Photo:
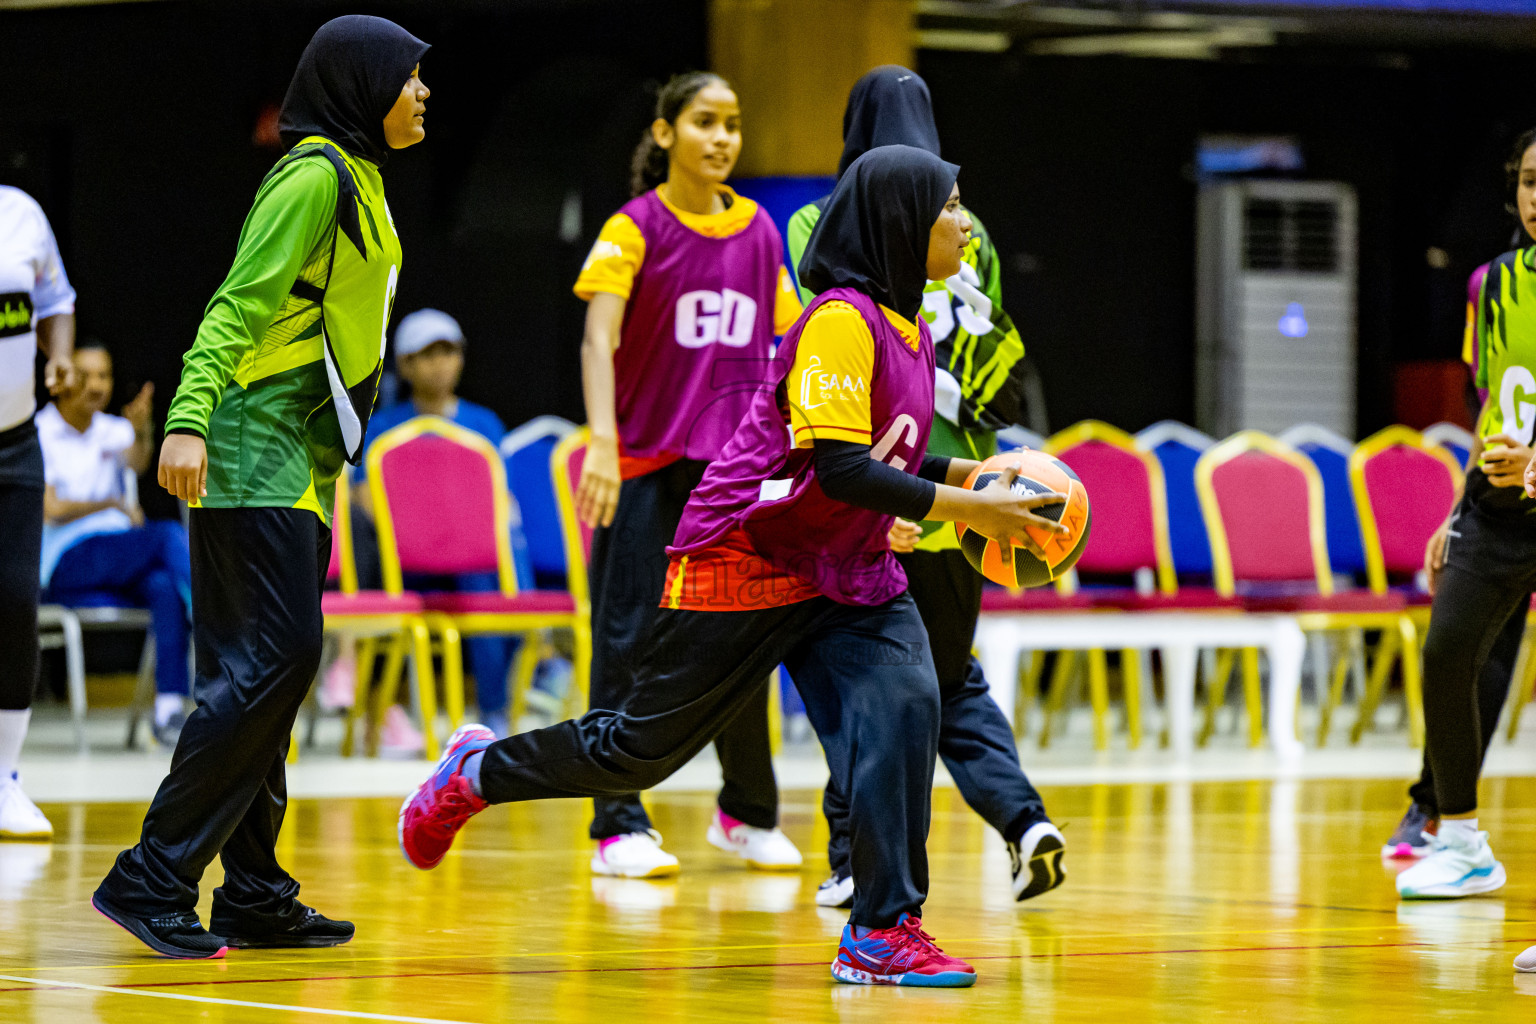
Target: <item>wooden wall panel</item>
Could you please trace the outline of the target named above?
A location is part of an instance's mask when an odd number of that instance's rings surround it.
[[[730,79],[741,97],[746,140],[737,173],[744,176],[834,174],[841,149],[842,114],[850,87],[869,69],[880,64],[913,65],[914,0],[711,0],[709,34],[711,69]]]

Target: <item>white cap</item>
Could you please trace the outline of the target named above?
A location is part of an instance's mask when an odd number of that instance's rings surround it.
[[[461,327],[455,319],[442,311],[426,307],[404,317],[396,327],[394,339],[396,358],[412,355],[439,341],[445,341],[463,347],[465,340]]]

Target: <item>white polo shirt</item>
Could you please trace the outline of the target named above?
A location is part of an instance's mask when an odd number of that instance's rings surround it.
[[[78,431],[65,420],[55,404],[49,403],[34,417],[43,456],[45,481],[59,499],[84,502],[124,499],[125,454],[133,445],[137,436],[129,420],[97,411],[85,432]],[[132,530],[132,521],[124,511],[113,508],[98,511],[63,524],[44,523],[41,581],[46,585],[60,557],[71,547],[90,536]]]
[[[75,293],[67,279],[53,234],[43,211],[31,197],[17,188],[0,185],[0,430],[10,429],[27,420],[35,412],[34,369],[37,341],[35,330],[37,320],[74,311]]]

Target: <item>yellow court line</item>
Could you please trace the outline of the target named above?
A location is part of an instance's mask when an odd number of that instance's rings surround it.
[[[578,959],[702,952],[729,952],[758,950],[828,948],[832,939],[816,942],[693,947],[671,947],[570,952],[521,952],[511,953],[408,955],[343,958],[287,959],[272,961],[239,959],[222,961],[221,967],[306,966],[325,964],[410,963],[438,961],[469,961],[572,958]],[[993,944],[1035,940],[1057,943],[1120,938],[1134,938],[1146,940],[1203,937],[1274,935],[1297,935],[1415,929],[1417,922],[1381,921],[1369,924],[1268,929],[1221,929],[1159,932],[1063,933],[1036,935],[1027,932],[1008,936],[976,937],[946,937],[946,943],[956,946]],[[21,971],[118,970],[157,968],[187,969],[188,961],[167,963],[145,962],[121,964],[44,966],[12,969]],[[1531,922],[1517,920],[1496,922],[1500,925],[1523,925]],[[1153,954],[1159,950],[1136,950]],[[1434,943],[1438,945],[1457,945],[1453,943]]]
[[[340,1010],[294,1005],[236,1000],[137,989],[95,985],[74,982],[27,978],[0,974],[0,981],[17,982],[42,988],[59,988],[108,994],[138,996],[246,1008],[267,1009],[369,1020],[396,1022],[404,1024],[471,1024],[466,1022],[434,1018],[381,1014],[362,1011]]]

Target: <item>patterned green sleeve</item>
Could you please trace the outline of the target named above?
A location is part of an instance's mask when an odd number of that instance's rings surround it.
[[[326,160],[300,159],[289,162],[264,182],[241,231],[236,258],[230,272],[209,303],[195,339],[185,357],[182,379],[168,411],[166,430],[189,430],[206,437],[209,420],[246,353],[261,340],[278,308],[317,246],[327,239],[335,218],[338,188],[336,172]]]
[[[803,255],[814,227],[819,219],[820,211],[813,202],[803,207],[792,216],[787,225],[787,242],[790,259],[789,269],[800,295],[802,303],[808,305],[814,297],[800,282],[798,272],[798,264]]]
[[[996,249],[989,233],[974,212],[967,210],[973,222],[973,235],[980,238],[977,254],[977,271],[982,283],[982,290],[992,303],[995,310],[1003,307],[1002,301],[1000,263]]]

